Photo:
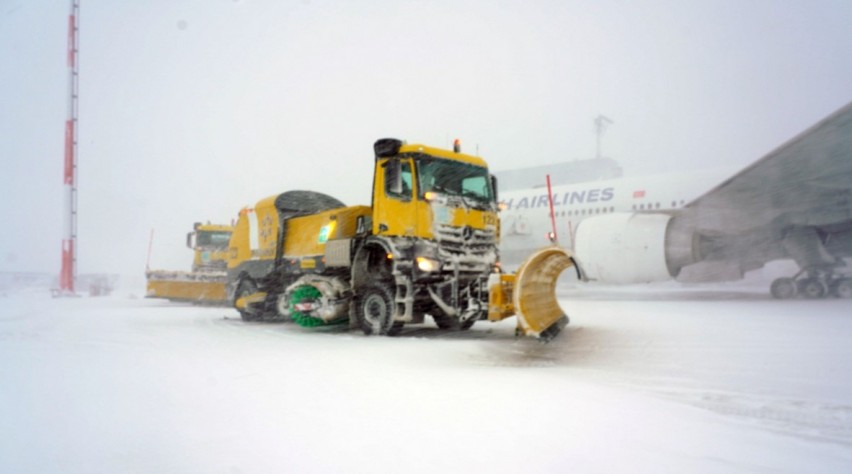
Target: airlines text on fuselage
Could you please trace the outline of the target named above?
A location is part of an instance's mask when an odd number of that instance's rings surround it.
[[[562,193],[555,193],[553,196],[553,206],[560,206],[604,202],[611,201],[614,196],[614,188],[608,187],[606,188],[597,188],[580,191],[570,191]],[[547,194],[519,198],[516,203],[514,198],[503,201],[506,210],[549,207]]]

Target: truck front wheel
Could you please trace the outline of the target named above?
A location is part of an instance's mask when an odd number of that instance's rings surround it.
[[[237,309],[241,317],[245,321],[255,321],[261,318],[252,310],[248,308],[243,309],[236,308],[236,302],[241,298],[246,297],[257,292],[258,290],[258,286],[252,278],[246,276],[239,279],[235,293],[234,302],[235,309]]]
[[[363,332],[367,335],[392,335],[398,333],[404,323],[393,321],[394,303],[394,299],[390,289],[386,285],[376,284],[367,285],[359,294],[357,310]]]

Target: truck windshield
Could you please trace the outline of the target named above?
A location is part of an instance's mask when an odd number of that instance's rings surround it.
[[[426,156],[420,156],[415,159],[417,170],[419,197],[423,198],[425,193],[431,191],[470,198],[481,203],[490,203],[494,201],[494,194],[491,188],[491,182],[487,168],[454,161]]]
[[[228,248],[231,232],[198,231],[197,236],[196,245],[198,246],[222,248]]]

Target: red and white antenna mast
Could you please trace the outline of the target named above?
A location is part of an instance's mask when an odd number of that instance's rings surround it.
[[[64,294],[75,294],[76,262],[77,214],[77,135],[78,113],[78,55],[79,25],[79,0],[71,0],[71,8],[68,25],[68,42],[67,61],[69,70],[68,87],[68,109],[65,127],[64,169],[64,183],[65,205],[64,234],[62,244],[62,262],[60,274],[60,291]]]

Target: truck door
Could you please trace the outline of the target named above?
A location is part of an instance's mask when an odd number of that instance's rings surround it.
[[[391,158],[378,165],[375,183],[373,209],[373,234],[378,235],[407,236],[416,236],[416,219],[415,185],[412,174],[412,163],[410,158]]]

